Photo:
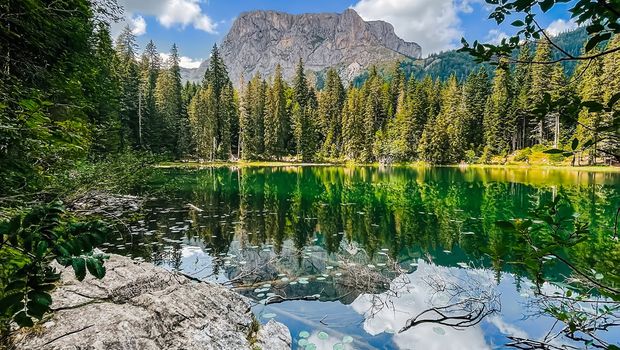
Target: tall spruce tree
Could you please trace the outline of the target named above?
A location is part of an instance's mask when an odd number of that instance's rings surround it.
[[[118,60],[117,68],[120,81],[121,92],[120,105],[120,119],[121,123],[120,132],[120,147],[124,149],[128,147],[135,147],[139,145],[139,81],[138,68],[136,62],[136,55],[137,45],[135,41],[135,37],[130,27],[126,26],[118,37],[116,44],[116,49]]]
[[[102,156],[112,153],[117,152],[121,146],[120,133],[121,124],[120,115],[120,99],[121,90],[120,83],[116,66],[118,62],[115,53],[108,25],[100,22],[94,34],[93,63],[94,63],[93,72],[94,85],[96,89],[93,93],[97,98],[94,102],[93,110],[89,113],[90,117],[90,121],[93,127],[93,143],[91,147],[91,153],[96,156]]]
[[[506,154],[510,149],[510,141],[512,137],[509,113],[510,93],[510,79],[509,72],[504,66],[500,66],[495,72],[495,76],[493,80],[491,94],[487,100],[483,123],[484,131],[485,156],[490,156],[502,154]]]
[[[267,105],[267,109],[265,117],[265,152],[268,157],[279,159],[286,155],[287,134],[290,129],[290,118],[288,114],[286,96],[286,86],[282,76],[282,70],[280,65],[278,64],[275,71],[273,82],[269,90]]]
[[[472,72],[467,78],[464,84],[463,93],[464,114],[465,138],[465,146],[469,149],[476,150],[476,148],[483,144],[484,137],[483,130],[483,120],[486,101],[490,92],[489,77],[485,67],[481,67],[477,72]]]
[[[146,148],[158,152],[162,150],[161,142],[164,125],[158,113],[155,98],[155,91],[158,77],[161,66],[161,59],[155,45],[152,40],[146,46],[140,61],[140,88],[139,105],[140,109],[139,118],[139,125],[141,137],[141,145]]]
[[[176,44],[173,44],[170,55],[165,68],[158,76],[156,87],[155,96],[157,111],[162,119],[164,127],[164,135],[163,142],[165,149],[171,153],[175,158],[179,158],[186,154],[190,143],[189,136],[189,123],[183,109],[182,96],[182,87],[179,64],[180,60]]]
[[[325,87],[320,95],[318,108],[320,117],[320,124],[323,141],[322,152],[325,156],[332,157],[337,157],[340,152],[342,147],[341,124],[341,115],[345,97],[344,87],[340,78],[335,69],[330,69],[327,73],[327,78]]]
[[[531,70],[531,88],[529,94],[531,98],[531,109],[538,110],[546,104],[544,95],[552,89],[550,84],[553,66],[548,64],[533,64]],[[535,123],[533,136],[537,143],[542,144],[547,140],[549,133],[547,115],[536,115],[533,121]],[[537,43],[536,51],[533,60],[536,62],[549,62],[551,59],[551,49],[548,42],[541,40]]]

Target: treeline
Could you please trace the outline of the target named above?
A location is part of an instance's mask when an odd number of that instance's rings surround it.
[[[596,162],[596,156],[614,153],[618,145],[597,139],[596,130],[613,123],[611,112],[582,109],[580,101],[592,101],[607,104],[620,89],[620,66],[617,53],[578,64],[572,76],[567,76],[561,62],[553,63],[553,51],[548,43],[541,42],[534,46],[523,46],[517,57],[518,61],[536,63],[515,65],[511,68],[500,65],[490,79],[486,68],[482,67],[460,82],[452,75],[446,82],[428,77],[423,79],[407,78],[400,64],[396,64],[387,78],[372,67],[363,85],[345,88],[335,69],[328,70],[321,92],[308,85],[301,59],[292,84],[284,81],[279,67],[269,80],[257,75],[242,85],[238,96],[231,92],[219,93],[218,82],[223,81],[228,90],[231,84],[216,47],[213,51],[211,65],[202,84],[189,89],[198,91],[190,103],[189,112],[191,129],[195,143],[192,148],[198,157],[207,160],[236,158],[273,160],[291,156],[302,161],[331,160],[349,160],[361,162],[403,162],[421,160],[433,163],[488,162],[497,157],[504,158],[518,150],[517,159],[526,160],[530,146],[569,148],[576,138],[582,143],[593,143],[585,156],[589,163]],[[607,49],[620,45],[620,40],[617,36],[607,43]]]

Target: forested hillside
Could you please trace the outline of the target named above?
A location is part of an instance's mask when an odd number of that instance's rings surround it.
[[[466,75],[452,66],[468,67],[463,53],[443,53],[443,58],[420,73],[415,67],[396,62],[386,75],[373,68],[359,85],[344,86],[335,70],[328,71],[319,91],[308,83],[301,60],[293,82],[284,81],[279,68],[273,77],[255,76],[237,91],[233,87],[216,46],[202,84],[181,84],[178,50],[173,46],[169,60],[164,63],[152,41],[141,50],[127,27],[116,40],[111,39],[108,25],[96,11],[114,16],[115,8],[91,9],[87,2],[75,0],[68,7],[82,7],[80,12],[51,11],[29,2],[10,5],[9,13],[26,13],[37,22],[16,19],[10,31],[3,31],[4,40],[0,114],[2,121],[0,168],[3,178],[3,192],[34,185],[53,169],[67,168],[75,159],[95,159],[132,150],[145,151],[172,159],[227,160],[237,158],[249,160],[274,160],[294,157],[302,161],[347,160],[359,162],[401,162],[422,160],[433,163],[483,162],[521,150],[520,159],[526,160],[530,147],[566,147],[576,136],[583,144],[592,137],[589,126],[610,123],[608,113],[574,109],[550,110],[542,120],[533,113],[552,99],[592,100],[607,103],[620,84],[618,54],[605,56],[577,67],[570,76],[563,65],[515,65],[490,71],[490,66],[479,66]],[[541,44],[536,47],[522,47],[519,58],[551,61],[553,52],[548,45]],[[559,43],[574,52],[581,44],[583,33],[579,31],[560,36]],[[591,163],[618,145],[600,142],[584,161]],[[609,48],[620,45],[618,36],[606,43]],[[429,73],[434,69],[453,72],[446,78],[440,73]]]

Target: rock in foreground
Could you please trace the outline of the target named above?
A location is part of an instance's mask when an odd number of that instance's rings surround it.
[[[250,309],[249,300],[230,290],[215,284],[193,282],[185,277],[145,263],[139,264],[128,258],[114,255],[106,262],[107,273],[105,279],[99,280],[88,277],[82,282],[77,281],[70,269],[63,270],[62,283],[52,294],[54,312],[50,319],[33,329],[20,332],[13,338],[17,349],[107,349],[262,349],[290,349],[291,337],[286,327],[273,321],[259,329]]]

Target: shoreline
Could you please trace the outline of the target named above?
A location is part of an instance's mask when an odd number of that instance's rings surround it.
[[[396,163],[388,165],[382,165],[378,163],[331,162],[319,162],[315,163],[307,162],[253,161],[226,161],[204,162],[191,162],[162,162],[155,165],[156,168],[168,169],[171,168],[199,168],[222,167],[329,167],[383,167],[406,168],[434,168],[487,169],[503,169],[526,170],[550,170],[594,172],[620,173],[620,167],[604,165],[596,166],[581,166],[559,165],[535,164],[508,164],[504,165],[498,164],[455,164],[435,165],[422,162],[402,163]]]

